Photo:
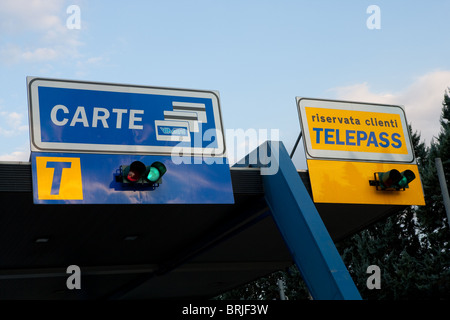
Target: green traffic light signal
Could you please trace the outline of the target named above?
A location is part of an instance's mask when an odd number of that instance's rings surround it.
[[[398,190],[408,188],[410,183],[415,179],[415,175],[413,171],[407,170],[400,172],[395,169],[385,172],[378,172],[379,186],[381,190],[392,189]]]
[[[154,162],[151,166],[147,167],[147,180],[151,182],[156,182],[165,174],[167,170],[164,164],[158,161],[156,162]]]
[[[416,177],[413,171],[409,170],[406,170],[401,173],[404,178],[406,178],[407,182],[407,185],[415,179]]]

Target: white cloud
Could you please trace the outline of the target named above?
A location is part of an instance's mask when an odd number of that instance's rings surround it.
[[[398,105],[404,105],[408,122],[412,124],[413,130],[421,132],[421,138],[428,144],[431,142],[432,138],[438,136],[440,125],[439,121],[442,108],[442,103],[446,89],[450,86],[450,71],[434,71],[416,78],[409,86],[398,92],[384,92],[378,93],[371,91],[369,84],[365,83],[357,84],[349,86],[334,88],[330,90],[336,93],[337,99]]]
[[[9,64],[15,64],[25,62],[37,62],[50,61],[58,59],[67,58],[71,59],[79,56],[78,49],[82,44],[79,40],[80,33],[78,31],[70,30],[66,27],[66,1],[62,0],[2,0],[0,3],[0,33],[6,35],[5,40],[0,47],[0,57],[3,62]]]
[[[20,135],[28,131],[28,126],[25,122],[24,118],[25,118],[24,114],[18,113],[16,112],[4,111],[0,105],[0,137],[8,137],[8,138]]]
[[[62,54],[55,48],[45,48],[47,47],[30,49],[28,48],[23,48],[17,45],[13,44],[7,44],[0,49],[0,56],[3,60],[9,64],[13,64],[23,62],[39,62],[50,61],[57,58]]]
[[[91,70],[92,66],[97,65],[103,64],[105,59],[103,57],[99,56],[97,57],[91,57],[87,59],[83,60],[78,60],[76,64],[77,71],[76,74],[79,77],[83,77]]]
[[[0,3],[0,30],[4,33],[10,33],[14,34],[19,32],[28,31],[47,31],[53,28],[58,28],[61,24],[60,13],[65,11],[63,10],[64,0],[2,0]]]
[[[104,57],[90,57],[92,58],[88,58],[86,62],[89,64],[96,64],[100,62],[102,62],[103,58]]]
[[[58,52],[55,49],[51,48],[36,48],[35,50],[31,51],[24,51],[21,56],[24,60],[31,61],[36,60],[34,61],[39,61],[52,60],[58,56]]]
[[[11,113],[7,113],[6,115],[10,124],[15,127],[18,127],[21,123],[23,118],[23,114],[20,114],[16,112],[9,112]]]
[[[29,160],[30,152],[28,151],[15,151],[9,154],[0,155],[0,161],[11,162],[15,162],[19,161],[24,162],[28,162]]]

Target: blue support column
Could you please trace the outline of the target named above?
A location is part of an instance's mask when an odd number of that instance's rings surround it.
[[[361,300],[360,295],[327,230],[311,198],[282,142],[267,141],[257,149],[258,155],[250,154],[246,158],[253,157],[258,159],[257,166],[261,166],[261,172],[265,193],[265,197],[274,219],[313,298],[324,300]]]

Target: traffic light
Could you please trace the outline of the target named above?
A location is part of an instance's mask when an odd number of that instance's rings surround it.
[[[118,175],[116,175],[116,181],[126,184],[151,185],[157,184],[161,183],[161,177],[165,174],[167,170],[164,164],[158,161],[154,162],[149,166],[146,166],[143,162],[139,161],[135,161],[128,165],[124,165],[120,166],[120,170]]]
[[[409,183],[415,179],[415,175],[413,171],[409,170],[404,170],[406,171],[401,172],[395,169],[385,172],[376,172],[374,175],[376,180],[370,180],[369,182],[371,186],[376,186],[378,191],[378,186],[382,190],[397,190],[404,189],[409,187]]]

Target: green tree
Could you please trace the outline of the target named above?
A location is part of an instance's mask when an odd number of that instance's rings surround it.
[[[310,298],[308,290],[300,275],[298,268],[294,265],[284,270],[277,271],[266,276],[217,296],[215,299],[226,300],[280,300],[280,290],[278,284],[278,280],[282,280],[284,285],[284,292],[287,299],[294,300],[308,299]]]
[[[419,235],[423,251],[424,273],[429,275],[427,284],[423,287],[431,298],[439,298],[450,299],[450,230],[445,210],[441,191],[436,169],[435,160],[438,156],[442,160],[447,186],[450,180],[450,97],[446,91],[444,98],[440,120],[440,131],[436,141],[432,141],[431,145],[429,149],[428,158],[423,169],[422,182],[423,182],[426,206],[416,209],[419,232]]]

